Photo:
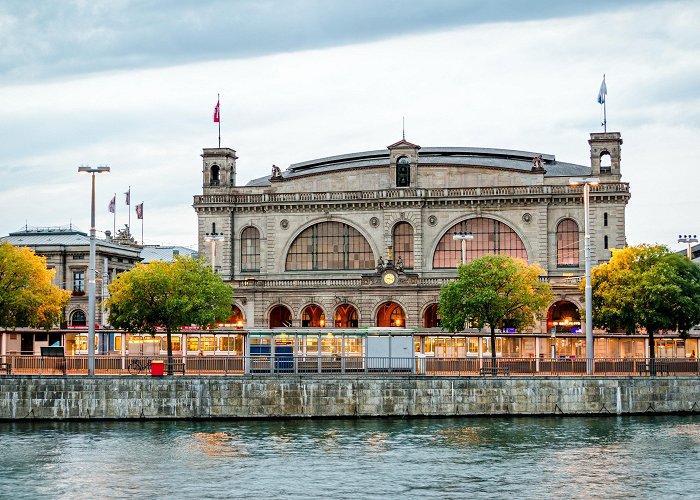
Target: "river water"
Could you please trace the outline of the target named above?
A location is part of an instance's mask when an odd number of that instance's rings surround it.
[[[686,416],[633,417],[483,418],[157,422],[0,423],[0,498],[143,498],[148,499],[263,498],[519,498],[664,498],[696,497],[700,496],[700,417]]]

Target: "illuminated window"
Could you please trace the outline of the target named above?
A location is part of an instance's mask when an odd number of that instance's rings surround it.
[[[398,263],[400,257],[405,269],[413,269],[414,265],[414,232],[412,226],[406,222],[401,222],[394,226],[393,237],[394,261]]]
[[[357,309],[353,306],[349,304],[342,304],[337,307],[334,318],[335,322],[335,327],[340,328],[358,328],[358,316]]]
[[[286,270],[290,271],[299,270],[368,270],[374,268],[374,255],[368,242],[356,229],[344,223],[336,222],[323,222],[312,226],[304,230],[294,241],[286,258]]]
[[[439,304],[431,304],[426,310],[424,314],[424,328],[433,328],[440,327],[440,318],[438,314]]]
[[[443,235],[437,246],[433,259],[433,267],[437,269],[442,268],[456,268],[461,261],[461,240],[455,240],[452,235],[456,232],[469,233],[473,234],[473,240],[466,240],[466,263],[488,254],[505,255],[527,261],[527,254],[523,242],[512,228],[498,221],[487,218],[474,218],[455,224]]]
[[[377,327],[405,327],[405,314],[401,306],[394,302],[389,302],[381,305],[377,313],[376,324]]]
[[[245,228],[241,234],[241,272],[259,272],[260,268],[260,238],[259,231],[254,227],[250,226]]]
[[[571,219],[564,219],[557,225],[557,267],[577,267],[579,264],[579,229],[577,223]]]
[[[308,305],[303,311],[301,317],[302,323],[302,327],[325,327],[325,315],[323,310],[320,306],[316,305]]]
[[[198,351],[199,349],[199,340],[198,336],[194,335],[188,335],[187,337],[187,341],[186,345],[188,351]]]

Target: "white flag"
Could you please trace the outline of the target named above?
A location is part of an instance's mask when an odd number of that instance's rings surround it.
[[[605,76],[604,75],[600,88],[598,98],[598,103],[600,104],[604,104],[606,99],[605,97],[607,94],[607,89],[605,80]]]

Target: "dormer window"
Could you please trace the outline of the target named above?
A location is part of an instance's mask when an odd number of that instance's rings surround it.
[[[214,186],[218,186],[220,183],[220,168],[218,165],[214,165],[211,167],[210,174],[210,185]]]
[[[403,156],[398,158],[396,168],[396,187],[410,187],[410,162],[409,157]]]

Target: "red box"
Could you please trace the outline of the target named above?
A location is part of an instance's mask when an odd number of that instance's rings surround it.
[[[151,375],[154,376],[163,376],[164,374],[164,362],[161,360],[155,360],[151,361]]]

